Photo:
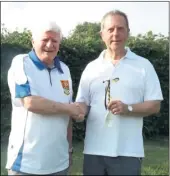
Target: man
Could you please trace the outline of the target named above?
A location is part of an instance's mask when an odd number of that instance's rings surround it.
[[[84,70],[80,82],[76,102],[80,104],[83,109],[87,112],[89,111],[87,119],[84,152],[83,174],[86,175],[141,175],[141,160],[144,156],[143,139],[142,135],[143,117],[159,112],[160,108],[160,103],[163,99],[159,81],[156,73],[151,63],[146,59],[137,55],[125,46],[129,33],[129,25],[127,17],[123,12],[117,10],[106,13],[101,22],[101,37],[106,46],[106,50],[103,51],[97,59],[89,63]]]
[[[21,54],[16,56],[12,61],[11,67],[8,72],[8,83],[11,95],[12,103],[12,118],[11,131],[9,141],[7,163],[6,167],[9,175],[25,175],[29,174],[48,175],[50,174],[55,175],[67,175],[69,166],[69,152],[71,157],[72,147],[72,131],[71,116],[75,119],[83,119],[83,112],[79,107],[74,104],[71,104],[72,100],[72,83],[69,68],[56,57],[59,50],[60,43],[62,38],[62,34],[60,29],[56,23],[48,21],[47,23],[43,21],[42,25],[39,23],[36,28],[32,32],[32,39],[33,50],[27,54]]]

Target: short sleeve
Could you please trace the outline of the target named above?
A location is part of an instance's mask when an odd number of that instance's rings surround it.
[[[148,61],[148,63],[145,71],[145,75],[144,90],[144,101],[155,100],[163,100],[163,97],[161,88],[159,79],[157,74],[152,64]]]
[[[13,58],[12,63],[10,69],[8,71],[8,77],[7,77],[9,89],[10,91],[12,102],[15,106],[22,106],[21,99],[22,98],[26,97],[31,95],[29,83],[27,79],[27,77],[24,70],[24,57],[23,55],[19,55]]]
[[[86,68],[83,72],[81,76],[79,85],[77,93],[76,102],[82,102],[86,103],[87,106],[90,106],[90,91],[89,87],[90,89],[89,85],[90,81],[89,77],[87,73],[88,73],[88,71],[87,66]]]

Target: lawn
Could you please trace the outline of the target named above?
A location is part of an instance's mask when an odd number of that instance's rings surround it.
[[[142,175],[169,175],[169,149],[168,140],[158,139],[154,140],[145,141],[145,158],[143,161],[142,171]],[[82,161],[83,154],[82,156],[83,146],[83,142],[75,142],[74,145],[73,165],[72,167],[71,174],[74,175],[82,175],[82,165],[83,159]],[[6,175],[5,165],[6,161],[6,147],[7,149],[6,143],[2,143],[4,144],[1,144],[1,175]]]

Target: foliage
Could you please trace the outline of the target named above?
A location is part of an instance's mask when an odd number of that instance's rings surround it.
[[[12,32],[12,33],[8,31],[5,27],[6,26],[4,26],[1,31],[1,45],[5,43],[12,44],[15,46],[15,45],[19,45],[23,46],[27,48],[31,48],[31,32],[25,28],[23,31],[24,32],[20,32],[16,31]]]
[[[168,98],[169,93],[168,76],[169,69],[168,64],[169,52],[169,38],[164,36],[160,34],[156,35],[150,31],[144,35],[132,36],[131,35],[127,43],[127,44],[135,53],[140,55],[150,60],[154,66],[156,70],[160,80],[164,98],[162,105],[161,111],[158,115],[154,115],[149,118],[144,118],[144,136],[149,137],[153,135],[158,134],[169,135],[169,108],[168,104],[169,102]],[[101,40],[99,35],[100,25],[97,23],[91,23],[85,22],[85,23],[77,25],[68,38],[64,38],[61,45],[59,55],[62,61],[64,61],[69,67],[71,72],[73,83],[74,94],[74,98],[75,98],[81,74],[87,64],[91,61],[98,57],[100,53],[105,47]],[[27,52],[31,49],[30,32],[25,29],[22,33],[15,31],[11,33],[4,28],[1,34],[1,115],[4,109],[11,109],[9,91],[7,86],[6,77],[7,71],[10,65],[12,59],[15,55]],[[74,137],[78,139],[84,138],[85,126],[85,122],[83,123],[74,123],[73,127],[74,133]],[[10,116],[4,113],[1,119],[1,127],[2,127],[9,123]],[[9,120],[5,120],[6,117]]]

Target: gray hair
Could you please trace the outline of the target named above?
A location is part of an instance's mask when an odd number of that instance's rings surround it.
[[[119,15],[123,17],[124,17],[128,30],[129,30],[129,24],[127,15],[123,12],[119,10],[113,10],[108,12],[107,12],[103,17],[101,21],[101,31],[104,29],[105,19],[109,16]]]
[[[55,21],[43,21],[39,23],[37,25],[31,29],[32,37],[32,39],[36,39],[36,37],[37,37],[43,32],[52,31],[60,34],[60,42],[62,39],[62,35],[61,28],[57,25]]]

